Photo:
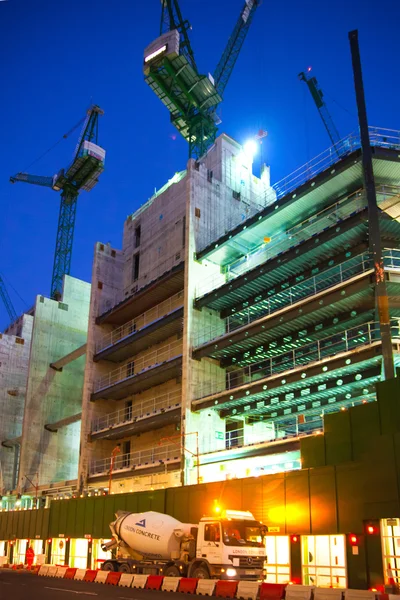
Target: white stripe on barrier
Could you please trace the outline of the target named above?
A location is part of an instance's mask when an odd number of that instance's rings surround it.
[[[47,575],[47,574],[49,567],[50,566],[42,565],[39,570],[38,573],[39,576],[43,576]]]
[[[310,600],[315,586],[297,585],[288,585],[286,589],[285,598],[287,600]]]
[[[132,585],[133,588],[139,588],[143,589],[145,586],[147,581],[148,575],[146,575],[136,574],[135,576],[134,574]]]
[[[196,590],[196,594],[199,595],[204,595],[211,596],[213,595],[216,582],[215,580],[199,579]]]
[[[314,600],[342,600],[344,589],[332,588],[322,588],[318,587],[314,589]]]
[[[118,583],[118,586],[125,587],[131,587],[133,579],[133,574],[126,573],[122,573],[120,579]]]
[[[74,576],[74,580],[82,581],[86,574],[86,569],[77,569],[77,570]]]
[[[98,571],[96,575],[96,577],[94,581],[97,583],[105,583],[106,580],[108,575],[108,571]]]
[[[345,600],[375,600],[376,596],[376,593],[368,590],[356,590],[346,589],[344,592],[344,596]]]
[[[168,577],[164,577],[162,584],[161,590],[163,591],[167,591],[176,592],[181,578],[179,577],[170,577],[166,576]]]
[[[256,600],[257,598],[260,584],[255,581],[239,581],[238,587],[237,589],[236,598],[246,600]]]
[[[53,565],[49,567],[47,573],[45,574],[49,577],[55,577],[57,572],[58,567]]]
[[[58,567],[57,570],[55,577],[58,578],[62,578],[64,577],[66,572],[68,568],[69,567]]]

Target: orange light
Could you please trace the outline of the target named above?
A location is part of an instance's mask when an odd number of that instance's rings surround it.
[[[266,243],[270,243],[271,241],[271,237],[265,236],[263,240],[265,244]]]

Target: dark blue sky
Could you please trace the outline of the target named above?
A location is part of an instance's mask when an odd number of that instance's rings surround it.
[[[25,168],[51,146],[82,117],[91,100],[104,108],[106,114],[101,118],[99,143],[107,149],[106,168],[96,189],[79,197],[71,275],[90,280],[94,242],[100,241],[121,247],[123,221],[176,171],[185,168],[188,148],[169,123],[169,113],[143,81],[142,68],[143,48],[159,35],[160,0],[10,0],[0,2],[1,93],[0,98],[0,147],[1,247],[0,270],[9,285],[9,291],[18,313],[26,308],[11,286],[31,305],[37,293],[49,295],[60,196],[51,190],[23,184],[9,185],[8,176]],[[305,84],[299,82],[296,75],[310,64],[320,83],[335,122],[342,137],[357,127],[350,55],[347,32],[358,27],[370,125],[399,129],[400,72],[398,46],[399,3],[395,0],[273,1],[264,0],[256,15],[224,97],[220,112],[223,122],[220,129],[242,142],[262,128],[270,133],[263,147],[274,183],[330,145]],[[241,9],[244,0],[180,0],[182,12],[192,25],[191,39],[200,72],[213,72]],[[32,173],[51,175],[70,162],[79,131],[30,169]],[[8,315],[0,301],[0,331],[8,324]]]

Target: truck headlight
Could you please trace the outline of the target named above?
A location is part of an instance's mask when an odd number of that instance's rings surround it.
[[[226,571],[226,575],[229,577],[235,577],[237,573],[236,569],[230,568],[229,567]]]

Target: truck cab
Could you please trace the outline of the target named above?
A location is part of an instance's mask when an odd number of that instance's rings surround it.
[[[203,517],[200,521],[197,534],[196,549],[196,559],[190,572],[197,577],[218,577],[224,579],[233,579],[237,578],[251,580],[262,578],[265,558],[265,542],[264,538],[265,528],[249,511],[239,511],[227,510],[219,516]]]

